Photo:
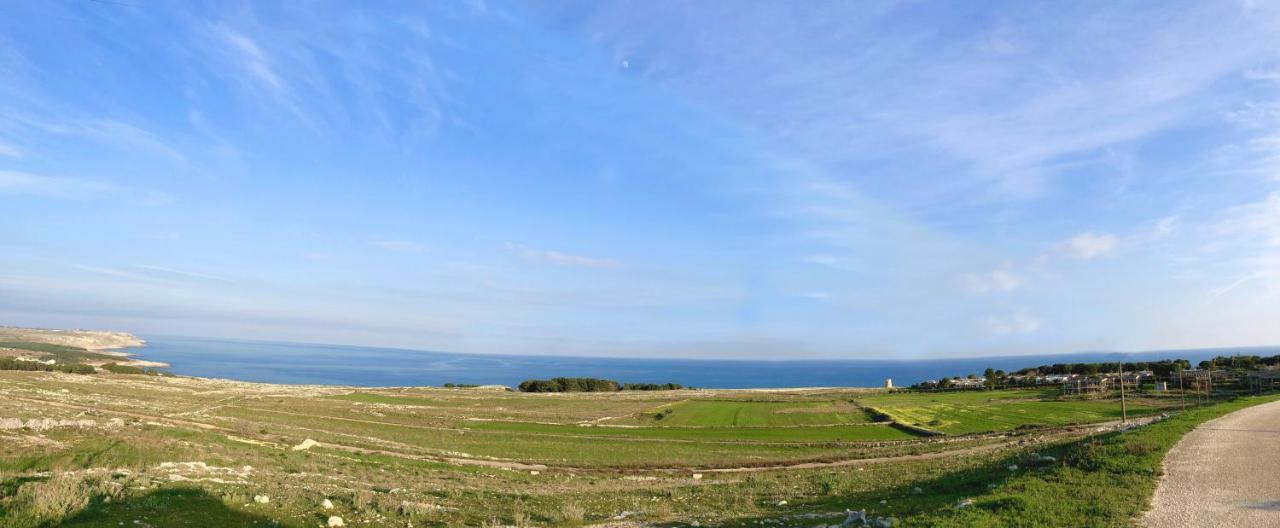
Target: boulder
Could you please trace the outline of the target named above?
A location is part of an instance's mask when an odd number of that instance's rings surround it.
[[[345,526],[344,520],[338,516],[330,516],[327,521],[327,527],[341,527]]]

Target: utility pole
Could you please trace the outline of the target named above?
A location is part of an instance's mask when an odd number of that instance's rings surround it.
[[[1122,411],[1122,423],[1127,423],[1127,406],[1125,394],[1124,379],[1124,373],[1123,362],[1118,362],[1120,375],[1119,374],[1120,392]]]
[[[1211,360],[1208,370],[1208,379],[1206,387],[1206,401],[1212,401],[1213,378],[1213,364]]]
[[[1185,412],[1186,406],[1185,391],[1183,385],[1183,376],[1181,367],[1180,366],[1177,368],[1179,387],[1179,391],[1181,402],[1181,407]]]

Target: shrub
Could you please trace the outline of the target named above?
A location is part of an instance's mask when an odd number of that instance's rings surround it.
[[[591,378],[577,378],[557,377],[549,380],[526,380],[519,385],[519,390],[523,392],[612,392],[620,390],[618,382],[612,380]]]
[[[77,364],[68,364],[62,363],[50,365],[42,362],[32,361],[24,361],[8,357],[0,357],[0,370],[36,371],[51,372],[61,372],[77,374],[92,374],[97,371],[91,365]]]

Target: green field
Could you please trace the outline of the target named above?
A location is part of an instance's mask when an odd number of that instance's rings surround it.
[[[846,507],[895,515],[906,525],[956,525],[949,510],[957,499],[995,494],[988,486],[1012,481],[1004,466],[1009,459],[1076,440],[1089,431],[1038,429],[1039,443],[1020,447],[1021,436],[962,435],[1014,429],[1024,425],[1110,420],[1119,409],[1114,401],[1059,401],[1052,391],[1009,391],[930,394],[828,389],[781,393],[764,391],[682,391],[555,394],[424,388],[361,389],[253,384],[215,380],[102,373],[91,375],[0,371],[0,418],[90,420],[108,426],[0,429],[0,525],[27,528],[147,523],[152,526],[317,526],[334,513],[359,526],[584,526],[625,515],[639,526],[751,526],[772,525],[825,526],[841,522]],[[937,439],[915,434],[897,424],[876,423],[865,408],[876,408],[907,424],[932,420],[952,438]],[[1134,414],[1152,409],[1151,399],[1139,399]],[[307,438],[321,443],[307,450],[293,450]],[[317,507],[326,498],[335,505],[329,511]],[[270,496],[270,503],[254,503],[258,494]],[[914,486],[928,491],[917,497],[909,492]]]
[[[863,424],[873,421],[864,409],[843,400],[809,401],[751,401],[694,399],[668,404],[639,415],[610,422],[675,427],[765,427],[817,425]]]
[[[569,437],[575,436],[609,438],[659,439],[718,442],[844,442],[906,440],[916,439],[918,436],[889,425],[877,424],[835,426],[814,426],[744,427],[740,428],[714,427],[681,428],[675,427],[630,427],[584,426],[507,422],[476,422],[467,426],[477,430]]]
[[[1015,390],[1011,391],[981,391],[938,393],[893,393],[861,397],[858,402],[884,413],[897,422],[953,435],[1001,431],[1033,426],[1053,426],[1117,420],[1122,416],[1120,402],[1113,400],[1056,400],[1057,391]],[[1130,416],[1138,416],[1155,412],[1160,408],[1145,400],[1136,400],[1127,405]]]

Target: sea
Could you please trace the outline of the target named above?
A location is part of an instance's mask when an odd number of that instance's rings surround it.
[[[980,374],[988,367],[1008,371],[1054,363],[1118,361],[1144,361],[1178,358],[1195,362],[1215,356],[1245,354],[1266,356],[1280,354],[1280,347],[1264,347],[1131,352],[1086,352],[1069,354],[908,360],[859,359],[837,360],[773,360],[769,361],[584,357],[466,354],[390,348],[194,337],[148,335],[145,347],[126,350],[143,359],[168,363],[173,374],[273,383],[342,385],[372,387],[409,386],[439,386],[446,383],[515,386],[524,380],[562,376],[604,378],[626,383],[674,383],[701,388],[873,387],[881,387],[888,378],[897,386],[907,386],[927,379]]]

